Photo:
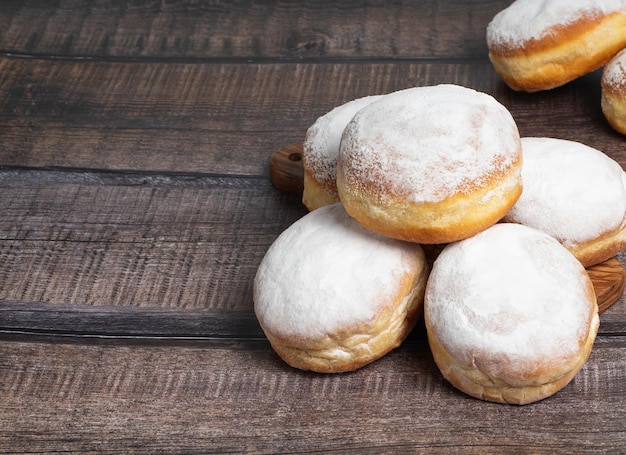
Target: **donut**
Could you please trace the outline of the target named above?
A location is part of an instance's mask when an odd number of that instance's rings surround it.
[[[522,153],[518,129],[509,111],[491,96],[465,87],[445,85],[410,88],[388,94],[362,108],[346,126],[340,145],[337,173],[337,188],[340,199],[348,213],[369,229],[389,237],[424,244],[447,243],[469,237],[497,222],[514,204],[522,191],[521,178]]]
[[[523,159],[522,177],[524,184],[522,195],[503,221],[522,224],[541,230],[554,237],[573,253],[585,267],[600,263],[614,256],[626,247],[626,175],[619,164],[600,151],[578,142],[554,138],[526,137],[522,139]]]
[[[603,114],[609,123],[614,129],[622,134],[626,134],[626,49],[617,54],[605,67],[602,74],[601,85],[601,106]]]
[[[267,251],[256,273],[253,288],[254,311],[261,327],[275,352],[288,364],[295,368],[323,373],[336,373],[354,370],[374,361],[401,344],[422,314],[425,285],[429,270],[423,251],[419,245],[386,238],[365,229],[345,212],[341,204],[331,204],[310,212],[282,232]]]
[[[487,26],[486,35],[489,57],[496,71],[508,86],[517,91],[533,92],[555,88],[601,67],[626,46],[626,0],[517,0],[496,15]]]
[[[580,262],[554,238],[543,232],[520,224],[499,223],[471,238],[448,245],[434,263],[427,285],[424,307],[424,317],[429,345],[436,364],[445,379],[457,389],[471,396],[487,401],[522,405],[544,399],[565,387],[582,367],[590,354],[599,326],[598,308],[591,280]]]
[[[382,95],[373,95],[356,99],[336,107],[316,120],[307,130],[303,144],[303,157],[304,179],[303,203],[310,211],[323,206],[339,202],[336,183],[336,174],[340,140],[345,127],[355,114],[362,108]]]

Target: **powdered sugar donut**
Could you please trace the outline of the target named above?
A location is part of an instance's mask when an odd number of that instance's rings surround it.
[[[380,97],[380,95],[373,95],[356,99],[339,106],[319,118],[315,122],[307,131],[303,145],[304,188],[303,195],[303,203],[310,211],[323,206],[339,202],[336,183],[336,174],[340,140],[345,127],[355,114],[363,107]]]
[[[524,162],[522,173],[524,188],[522,195],[510,212],[505,216],[504,221],[519,223],[541,230],[556,238],[566,247],[587,267],[607,260],[626,248],[626,175],[619,164],[600,151],[577,142],[551,138],[522,138]]]
[[[448,245],[435,261],[427,285],[424,314],[428,338],[435,362],[444,376],[453,386],[470,395],[484,400],[504,403],[525,404],[546,398],[563,388],[576,374],[587,360],[597,333],[599,321],[596,299],[591,281],[581,263],[556,240],[543,232],[517,224],[500,223],[471,238]]]
[[[422,313],[423,297],[428,270],[421,246],[387,238],[366,230],[347,214],[340,204],[333,204],[312,211],[283,232],[270,247],[260,265],[254,281],[254,307],[259,323],[275,351],[290,365],[301,369],[322,372],[342,372],[356,369],[382,356],[399,345],[413,327]]]
[[[513,205],[521,193],[521,145],[517,127],[509,111],[489,95],[451,84],[407,89],[389,94],[361,109],[347,125],[341,142],[337,174],[337,185],[340,198],[347,211],[366,227],[389,237],[425,244],[446,243],[471,236],[498,221]]]
[[[529,92],[550,89],[564,84],[601,67],[626,46],[626,0],[517,0],[495,16],[488,26],[486,35],[490,59],[498,73],[511,88]]]
[[[601,99],[601,105],[604,115],[611,126],[620,133],[626,134],[626,49],[616,55],[604,68],[601,81],[602,94]]]

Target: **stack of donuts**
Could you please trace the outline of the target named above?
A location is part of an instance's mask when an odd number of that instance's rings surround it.
[[[308,130],[304,142],[304,203],[311,212],[285,230],[270,247],[260,265],[254,283],[255,314],[274,350],[290,365],[305,370],[330,373],[351,371],[370,363],[400,345],[422,315],[435,362],[446,379],[464,393],[489,401],[523,404],[546,398],[564,387],[582,367],[590,353],[599,325],[597,301],[586,267],[608,260],[626,247],[626,175],[619,164],[600,151],[577,142],[548,138],[521,138],[516,123],[508,110],[490,95],[452,84],[413,88],[354,100],[323,114]]]
[[[601,82],[602,97],[601,102],[602,111],[611,126],[622,134],[626,134],[626,0],[551,0],[547,1],[529,0],[517,0],[494,17],[487,28],[487,43],[489,50],[489,57],[496,71],[511,88],[518,91],[533,92],[555,88],[604,66]]]
[[[255,315],[275,352],[294,368],[324,373],[349,372],[373,362],[400,345],[422,316],[433,358],[443,377],[460,391],[482,400],[523,405],[549,397],[567,385],[587,361],[599,328],[597,298],[586,268],[607,260],[626,248],[626,175],[619,164],[600,151],[578,142],[545,137],[521,137],[512,114],[492,96],[459,85],[434,85],[360,98],[338,106],[316,120],[307,131],[303,145],[304,183],[303,202],[310,212],[285,230],[269,248],[258,269],[253,290]],[[516,53],[500,48],[502,56],[513,57]],[[534,38],[531,48],[546,49]]]

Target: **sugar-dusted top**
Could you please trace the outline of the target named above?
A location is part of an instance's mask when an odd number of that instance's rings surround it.
[[[604,68],[602,75],[602,84],[619,90],[622,89],[626,89],[626,49],[624,49],[609,61]]]
[[[340,140],[345,127],[358,111],[383,95],[373,95],[356,99],[336,107],[316,120],[307,131],[303,145],[303,166],[317,181],[333,185],[335,184]]]
[[[407,273],[415,273],[420,259],[420,246],[386,238],[365,229],[346,213],[341,203],[322,207],[306,215],[284,231],[269,248],[256,274],[254,285],[254,299],[255,311],[260,323],[277,335],[294,336],[305,339],[317,339],[361,323],[366,323],[373,320],[381,308],[391,305],[398,292],[397,286]]]
[[[459,192],[468,192],[506,171],[519,160],[521,153],[520,139],[516,124],[508,110],[490,95],[456,85],[438,85],[406,89],[389,94],[370,104],[357,113],[345,129],[340,148],[338,171],[348,186],[365,188],[377,197],[401,198],[415,203],[440,201]]]
[[[595,18],[620,11],[626,11],[626,0],[517,0],[508,7],[497,14],[487,26],[487,43],[490,48],[503,46],[516,48],[521,46],[528,41],[539,40],[551,34],[556,26],[566,26],[576,22],[584,17]]]
[[[522,138],[523,158],[522,179],[524,186],[522,194],[515,205],[505,218],[506,221],[521,223],[543,231],[558,239],[567,247],[595,239],[608,232],[618,229],[626,220],[626,180],[624,172],[619,164],[600,151],[578,142],[552,138]]]
[[[562,361],[564,366],[577,354],[582,342],[586,340],[593,318],[597,318],[595,304],[588,295],[591,283],[583,267],[572,254],[553,238],[540,231],[519,224],[500,223],[473,237],[447,246],[435,261],[427,286],[425,301],[425,317],[428,325],[435,326],[439,340],[453,357],[469,368],[476,366],[485,373],[502,379],[523,381],[525,372],[534,371],[538,364],[548,362],[556,366]]]

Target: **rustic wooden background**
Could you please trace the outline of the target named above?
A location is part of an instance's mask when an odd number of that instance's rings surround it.
[[[458,393],[441,378],[429,352],[423,329],[420,325],[401,348],[355,373],[321,376],[291,369],[274,354],[258,326],[252,309],[251,284],[258,265],[275,236],[306,212],[297,197],[274,189],[268,178],[268,159],[277,148],[300,141],[316,117],[353,98],[421,85],[456,83],[492,94],[511,110],[523,136],[549,136],[581,141],[602,150],[626,166],[626,139],[609,128],[600,111],[599,71],[553,91],[529,95],[512,92],[498,79],[487,58],[484,27],[508,0],[339,1],[295,2],[284,1],[118,0],[3,0],[0,4],[0,453],[100,452],[115,453],[291,453],[314,452],[377,453],[626,453],[626,304],[623,297],[601,317],[600,333],[588,363],[568,387],[547,400],[523,407],[486,403]]]

